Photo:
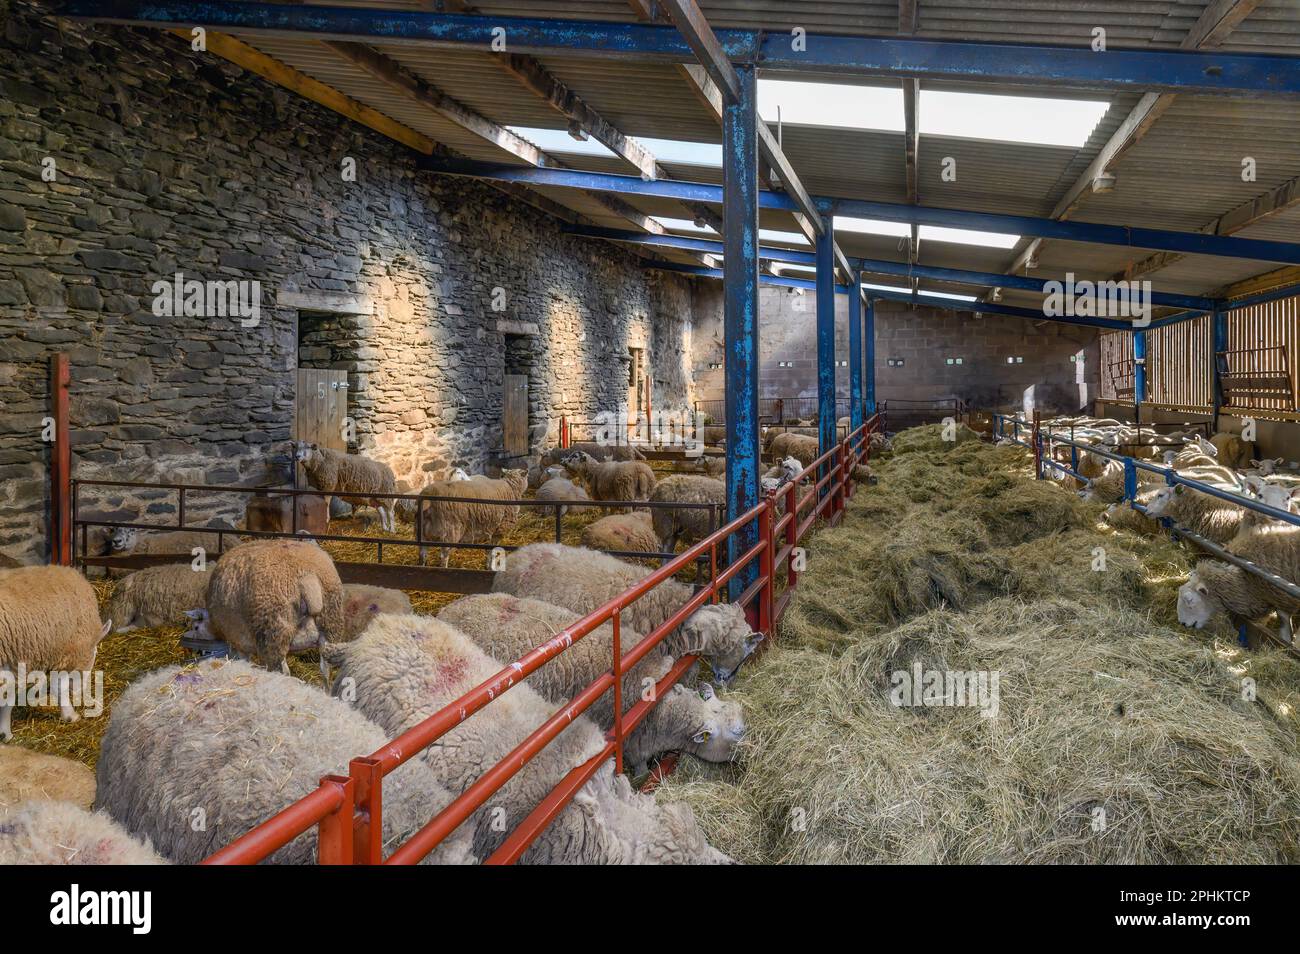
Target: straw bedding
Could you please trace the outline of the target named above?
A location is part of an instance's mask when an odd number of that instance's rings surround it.
[[[1168,540],[1114,532],[1065,488],[1031,479],[1023,451],[975,444],[900,452],[917,442],[895,439],[893,456],[875,464],[881,484],[856,494],[841,526],[819,532],[809,545],[809,564],[773,649],[742,671],[735,691],[747,708],[742,763],[729,777],[709,777],[688,761],[661,786],[661,796],[690,802],[713,844],[743,861],[814,863],[1179,863],[1300,861],[1300,665],[1286,651],[1245,652],[1225,632],[1197,633],[1177,627],[1173,601],[1194,557]],[[996,716],[988,718],[975,706],[899,706],[889,699],[892,675],[920,671],[997,673]],[[941,498],[908,493],[922,459],[937,473],[923,475],[927,485],[949,487]]]

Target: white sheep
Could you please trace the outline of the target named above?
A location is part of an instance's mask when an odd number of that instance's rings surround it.
[[[466,634],[438,619],[409,615],[379,617],[356,642],[326,648],[332,662],[340,667],[339,685],[355,697],[357,708],[393,736],[412,728],[508,667],[485,653]],[[727,860],[699,838],[686,838],[652,809],[642,812],[631,826],[604,803],[620,793],[609,760],[598,768],[572,804],[561,811],[520,859],[528,864],[651,861],[663,857],[692,861]],[[432,769],[439,781],[454,792],[463,792],[552,716],[556,707],[527,685],[516,685],[508,675],[485,708],[468,716],[422,752],[418,760]],[[605,747],[604,733],[587,717],[579,714],[568,721],[560,733],[484,803],[459,830],[472,835],[474,851],[483,858],[501,846],[507,836],[571,770],[597,756]]]
[[[319,648],[327,639],[346,639],[343,587],[331,557],[317,545],[290,540],[271,540],[245,544],[224,555],[211,574],[204,610],[189,614],[197,623],[191,628],[197,637],[225,641],[232,650],[267,667],[288,672],[287,655]]]
[[[175,557],[175,562],[188,562],[197,550],[214,555],[223,549],[231,549],[238,544],[237,531],[228,531],[224,534],[192,530],[174,531],[143,532],[136,528],[119,528],[114,529],[109,537],[108,556],[145,555],[166,555]],[[107,575],[111,578],[118,578],[132,571],[115,567],[109,569]]]
[[[563,457],[561,461],[572,477],[581,478],[593,499],[604,501],[646,501],[655,487],[655,475],[649,465],[641,461],[598,461],[582,451],[576,451]]]
[[[71,802],[52,800],[34,800],[0,811],[0,866],[25,865],[159,865],[168,863],[154,851],[147,840],[142,841],[132,836],[104,813],[92,813]]]
[[[106,608],[106,615],[113,621],[114,631],[119,633],[141,628],[181,624],[188,610],[205,609],[207,588],[210,582],[211,566],[198,571],[189,562],[150,567],[131,573],[118,581]]]
[[[394,499],[385,495],[397,493],[395,476],[389,465],[359,455],[343,453],[311,443],[299,441],[294,444],[294,459],[302,463],[309,484],[315,489],[337,496],[354,507],[370,506],[378,510],[382,529],[392,532],[396,530]]]
[[[426,486],[421,492],[422,496],[436,498],[423,502],[422,536],[424,540],[445,544],[494,542],[499,534],[513,526],[518,517],[519,505],[507,503],[472,503],[468,500],[516,501],[521,498],[527,487],[527,474],[525,470],[507,469],[496,479],[476,475],[467,481],[439,481]],[[448,566],[451,546],[442,546],[440,550],[442,567]],[[421,565],[426,561],[427,546],[420,548]]]
[[[651,502],[674,503],[713,504],[715,509],[654,507],[651,512],[654,533],[663,543],[664,551],[673,552],[678,542],[695,542],[703,539],[719,525],[726,511],[726,485],[720,480],[702,475],[674,474],[666,477],[656,485],[650,497]]]
[[[95,778],[93,770],[81,762],[12,745],[0,746],[0,812],[30,800],[65,801],[87,809],[93,804],[95,793]]]
[[[696,691],[677,683],[625,742],[625,758],[639,775],[653,755],[672,750],[686,751],[710,763],[731,761],[745,730],[741,705],[721,700],[707,683]],[[516,660],[580,620],[578,613],[538,600],[495,593],[466,596],[441,609],[438,618],[459,629],[496,660]],[[566,703],[612,667],[613,631],[608,622],[577,640],[527,679],[527,684],[553,703]],[[666,675],[674,660],[656,648],[626,672],[623,689],[625,712]],[[610,690],[585,711],[602,728],[612,728],[613,694]],[[620,630],[620,645],[624,655],[641,641],[642,636],[626,626]]]
[[[726,463],[726,459],[724,455],[702,455],[698,460],[696,466],[699,471],[707,476],[717,478],[721,478],[725,475]]]
[[[509,554],[494,579],[493,591],[535,598],[581,613],[589,613],[629,590],[651,572],[596,551],[551,543],[530,544]],[[764,636],[751,630],[740,607],[733,604],[706,604],[695,611],[662,645],[667,653],[675,657],[692,654],[707,658],[716,678],[727,685],[743,661],[756,650]],[[635,601],[621,613],[622,621],[646,636],[668,621],[694,595],[690,586],[668,578]]]
[[[536,493],[536,499],[557,502],[591,500],[584,488],[572,482],[564,476],[552,475],[539,487]],[[569,507],[561,505],[558,509],[561,516],[568,513]],[[552,468],[548,470],[560,469],[562,473],[562,468]]]
[[[1276,610],[1280,623],[1280,637],[1285,644],[1292,641],[1294,630],[1292,618],[1300,609],[1300,601],[1255,575],[1235,565],[1218,561],[1202,560],[1189,575],[1188,581],[1179,588],[1177,612],[1181,624],[1198,629],[1205,628],[1219,613],[1255,621]],[[1295,581],[1295,575],[1284,578]]]
[[[401,590],[362,584],[343,584],[343,634],[339,641],[351,640],[362,633],[374,618],[381,613],[411,613],[412,607],[409,596]]]
[[[1242,506],[1211,495],[1199,492],[1182,484],[1162,487],[1153,494],[1147,505],[1147,515],[1154,518],[1166,517],[1177,525],[1207,538],[1217,543],[1226,543],[1235,537],[1240,530],[1246,511]]]
[[[12,686],[18,666],[23,665],[29,673],[43,672],[54,678],[49,690],[60,705],[62,721],[77,721],[80,717],[73,706],[73,686],[93,669],[98,646],[111,627],[111,619],[101,625],[95,591],[82,575],[71,568],[51,565],[19,568],[0,571],[0,671]],[[11,722],[14,699],[11,693],[0,693],[0,742],[12,739]]]
[[[563,458],[577,452],[585,453],[598,461],[644,461],[646,456],[638,449],[630,444],[612,444],[593,441],[578,441],[565,448],[553,448],[545,453],[540,460],[543,465],[560,464]]]
[[[209,660],[194,665],[165,667],[140,677],[115,703],[97,764],[98,791],[95,804],[134,834],[149,837],[163,855],[176,863],[195,864],[316,789],[321,776],[347,773],[350,760],[379,750],[389,740],[386,734],[349,705],[295,679],[232,660]],[[451,795],[419,760],[411,760],[383,780],[383,840],[388,849],[420,828],[450,802]],[[317,830],[314,826],[266,859],[277,864],[311,864],[316,858]],[[473,862],[466,835],[453,835],[430,859],[437,863]]]
[[[1300,486],[1264,477],[1251,475],[1244,478],[1242,482],[1244,488],[1253,496],[1265,504],[1279,510],[1286,512],[1296,512],[1300,501]],[[1246,510],[1242,520],[1240,533],[1260,527],[1281,523],[1272,517],[1254,510]]]
[[[613,514],[601,518],[584,527],[581,537],[582,545],[593,550],[652,554],[660,552],[660,539],[655,529],[651,514],[645,511],[636,511],[631,513]]]

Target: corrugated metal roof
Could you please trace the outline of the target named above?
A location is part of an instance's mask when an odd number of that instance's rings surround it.
[[[1072,219],[1192,231],[1300,174],[1300,107],[1294,101],[1179,95],[1143,139],[1116,162],[1117,185],[1108,193],[1086,195]],[[920,142],[920,199],[923,205],[1041,216],[1049,215],[1141,97],[1135,92],[1106,94],[1110,107],[1085,145],[1078,149],[923,135]],[[1094,27],[1104,27],[1111,48],[1177,48],[1209,4],[1203,0],[923,0],[917,37],[1089,45]],[[610,59],[546,56],[543,67],[628,136],[719,143],[720,129],[676,66]],[[901,202],[906,200],[903,135],[891,132],[785,124],[784,150],[810,193]],[[377,49],[448,95],[500,125],[563,129],[567,120],[488,55],[388,44]],[[517,162],[513,156],[366,75],[318,42],[260,35],[244,41],[471,159]],[[899,16],[893,0],[700,0],[713,26],[896,36]],[[1300,54],[1300,4],[1295,0],[1265,0],[1228,38],[1221,48]],[[1050,240],[1040,250],[1040,273],[1104,277],[1148,256],[1146,251]],[[630,21],[636,19],[627,0],[483,0],[474,7],[486,15]],[[1199,293],[1276,267],[1269,264],[1194,255],[1153,273],[1157,287]],[[1003,272],[1015,257],[1010,251],[923,241],[922,263]],[[588,195],[546,188],[545,195],[603,226],[629,227]],[[1099,98],[1097,92],[944,82],[926,88],[1021,95]],[[841,232],[839,242],[848,255],[897,258],[897,239]],[[1239,233],[1247,237],[1296,240],[1300,209],[1291,209]],[[631,168],[621,159],[560,154],[561,161],[576,168],[627,174]],[[672,177],[720,184],[721,169],[660,162]],[[627,200],[649,214],[683,219],[690,214],[676,202],[634,197]],[[316,0],[341,5],[413,10],[427,8],[420,0]],[[802,79],[887,86],[891,80],[811,75]],[[789,215],[764,212],[764,227],[794,231]],[[1241,180],[1241,160],[1248,155],[1256,161],[1255,182]],[[957,180],[941,178],[941,159],[956,159]]]

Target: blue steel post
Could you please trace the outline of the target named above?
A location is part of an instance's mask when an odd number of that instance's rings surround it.
[[[1213,428],[1217,433],[1219,416],[1223,401],[1220,373],[1219,354],[1226,351],[1228,346],[1228,331],[1227,312],[1220,308],[1214,311],[1212,317],[1212,344],[1210,360],[1210,366],[1213,400]]]
[[[737,66],[741,89],[738,103],[724,105],[723,127],[724,183],[724,311],[727,516],[728,523],[759,503],[760,443],[758,407],[759,352],[758,183],[758,146],[755,69],[748,66]],[[731,536],[728,543],[728,562],[735,561],[757,543],[760,529],[755,521]],[[759,572],[757,562],[751,562],[748,567],[730,580],[730,599],[737,601]]]
[[[831,219],[825,216],[823,232],[817,237],[816,252],[816,316],[819,454],[825,454],[835,446],[837,436],[835,350],[835,277],[834,236]],[[818,469],[818,480],[824,478],[829,471],[828,465]],[[829,481],[822,489],[822,497],[831,490]]]
[[[1146,370],[1147,340],[1145,331],[1133,331],[1134,375],[1134,387],[1135,421],[1140,423],[1141,406],[1147,399],[1147,377]]]
[[[855,430],[861,426],[864,420],[863,409],[862,366],[862,293],[856,273],[849,288],[848,303],[849,352],[849,397],[851,430]]]
[[[863,392],[864,414],[868,419],[877,412],[875,380],[876,353],[874,299],[868,298],[865,309],[863,333],[865,348],[863,372]]]

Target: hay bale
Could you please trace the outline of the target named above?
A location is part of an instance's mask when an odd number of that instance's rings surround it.
[[[980,440],[980,434],[963,424],[956,424],[949,436],[952,439],[945,439],[946,424],[931,424],[905,430],[897,434],[892,440],[891,451],[896,456],[920,452],[948,451],[965,442]]]
[[[1264,706],[1243,700],[1239,680],[1206,645],[1130,610],[1094,607],[1059,599],[1032,604],[1001,598],[964,613],[938,609],[882,635],[862,636],[839,656],[781,643],[743,677],[737,691],[748,713],[743,776],[730,792],[719,782],[667,780],[661,796],[691,803],[712,844],[749,861],[808,863],[1275,863],[1300,861],[1300,747]],[[997,715],[985,719],[977,707],[899,707],[889,701],[890,676],[919,662],[923,669],[998,672]]]

